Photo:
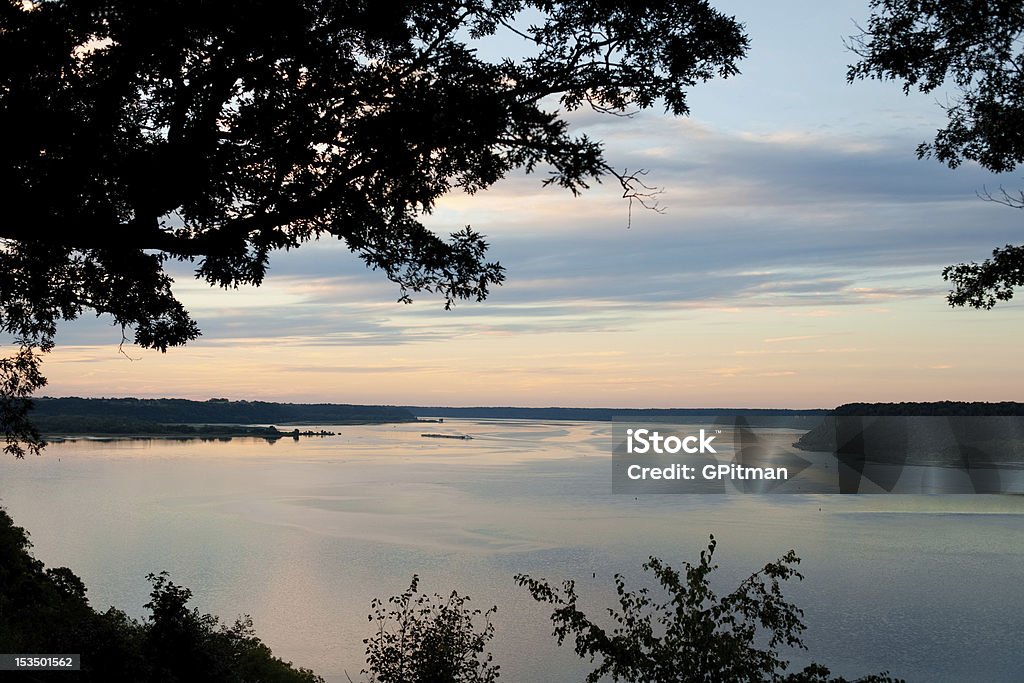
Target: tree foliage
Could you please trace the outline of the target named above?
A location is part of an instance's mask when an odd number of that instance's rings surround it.
[[[418,577],[414,575],[409,588],[400,595],[391,597],[386,604],[379,599],[372,600],[369,621],[377,623],[377,633],[365,640],[367,669],[363,671],[373,683],[492,683],[499,678],[499,669],[486,647],[495,634],[490,618],[496,607],[483,612],[465,606],[470,599],[453,591],[447,598],[437,594],[430,596],[418,593]]]
[[[955,287],[947,297],[952,306],[969,306],[981,309],[992,309],[998,301],[1007,301],[1012,299],[1015,289],[1024,285],[1024,246],[1008,245],[1004,247],[993,249],[992,257],[980,263],[963,263],[946,267],[943,272],[944,279],[953,282]]]
[[[847,80],[874,79],[902,81],[904,93],[916,89],[927,94],[948,85],[956,89],[960,95],[945,106],[947,125],[938,131],[933,141],[921,143],[916,150],[919,158],[932,157],[954,169],[965,161],[972,161],[993,172],[1013,172],[1024,160],[1024,6],[1016,0],[871,0],[872,13],[861,34],[852,38],[849,46],[861,59],[849,68]],[[952,265],[943,270],[943,277],[954,285],[948,297],[950,305],[990,309],[999,301],[1011,300],[1015,288],[1024,286],[1024,247],[1007,246],[993,250],[993,257],[983,262]],[[985,192],[985,198],[1017,208],[1024,208],[1024,193],[1019,198],[1003,192],[997,197]]]
[[[1024,45],[1020,42],[1024,28],[1024,6],[1015,0],[960,0],[953,2],[938,0],[871,0],[872,13],[862,35],[855,37],[850,45],[861,60],[848,70],[848,79],[870,78],[902,80],[905,93],[915,88],[927,94],[949,84],[960,92],[959,99],[946,106],[948,125],[939,131],[932,142],[923,142],[918,148],[919,157],[933,157],[954,168],[968,159],[996,172],[1011,171],[1024,161],[1024,132],[1019,125],[1024,91]]]
[[[730,594],[719,597],[712,588],[714,537],[696,565],[685,563],[682,573],[652,556],[643,568],[653,573],[666,597],[657,600],[648,589],[628,590],[622,576],[615,577],[619,606],[607,610],[613,624],[609,631],[580,610],[574,582],[566,581],[560,589],[525,575],[515,577],[539,601],[556,606],[551,618],[559,644],[573,636],[578,654],[599,662],[587,681],[610,680],[650,683],[728,681],[787,683],[850,683],[817,663],[787,674],[782,648],[802,648],[803,612],[782,595],[782,583],[801,576],[795,569],[800,560],[792,551],[747,578]],[[166,573],[150,574],[149,618],[139,622],[114,607],[99,613],[89,606],[84,583],[68,568],[48,568],[31,556],[28,534],[0,508],[0,652],[71,652],[83,654],[80,681],[182,683],[261,681],[265,683],[316,683],[321,677],[274,656],[255,634],[251,618],[243,615],[230,626],[189,606],[192,591],[171,581]],[[447,596],[420,594],[418,577],[414,576],[408,590],[385,601],[373,599],[369,619],[376,631],[365,640],[367,669],[363,671],[373,683],[495,683],[500,670],[488,649],[496,631],[491,619],[497,608],[484,611],[468,608],[469,598],[454,591]],[[36,672],[34,681],[64,681],[66,672]],[[884,673],[857,679],[860,683],[898,683]]]
[[[229,288],[263,282],[271,253],[320,238],[339,238],[362,260],[398,285],[401,302],[418,292],[438,292],[449,307],[461,299],[481,300],[505,278],[501,264],[487,261],[485,239],[467,226],[445,238],[428,230],[421,220],[448,191],[478,192],[518,169],[547,172],[544,182],[578,192],[607,175],[621,183],[626,197],[644,199],[638,176],[616,171],[605,159],[600,142],[571,132],[563,114],[584,106],[614,115],[661,103],[675,115],[688,113],[687,89],[702,81],[734,75],[748,44],[741,25],[701,0],[649,0],[629,4],[595,0],[440,0],[388,3],[353,0],[157,0],[0,0],[0,126],[9,133],[0,154],[0,181],[5,201],[0,223],[0,328],[31,350],[49,350],[59,321],[73,319],[87,311],[109,315],[138,345],[163,351],[197,338],[199,328],[172,292],[167,263],[187,260],[209,284]],[[8,444],[27,435],[21,423],[4,421]],[[508,44],[517,41],[501,59],[485,59],[483,47]]]
[[[145,636],[143,649],[152,679],[162,681],[240,681],[258,681],[270,683],[322,683],[322,679],[310,670],[304,668],[294,669],[292,665],[273,656],[270,649],[256,636],[251,617],[241,616],[230,626],[222,624],[216,616],[201,613],[195,608],[187,608],[193,594],[188,588],[174,584],[166,572],[147,576],[152,585],[151,600],[144,606],[152,613],[143,628]]]
[[[26,451],[38,454],[45,445],[36,426],[27,420],[26,416],[32,406],[31,395],[47,383],[40,370],[39,356],[30,342],[22,340],[19,350],[12,357],[0,358],[0,423],[2,427],[5,441],[4,452],[19,458],[24,457]],[[43,352],[48,348],[48,344],[43,342]]]
[[[665,596],[658,600],[648,588],[628,590],[623,575],[614,575],[619,607],[607,609],[612,628],[602,626],[580,609],[574,580],[564,581],[560,588],[551,586],[546,580],[517,574],[516,583],[527,588],[535,600],[555,606],[551,619],[559,646],[572,636],[576,654],[598,664],[585,680],[590,683],[608,679],[633,683],[704,683],[711,681],[814,683],[841,683],[844,679],[831,677],[828,668],[814,663],[798,673],[786,673],[789,662],[783,658],[783,648],[804,648],[801,635],[805,629],[802,610],[784,598],[781,584],[792,578],[803,579],[795,567],[801,562],[792,550],[743,580],[735,590],[722,597],[714,592],[710,579],[717,566],[712,563],[717,541],[712,536],[697,565],[685,561],[681,572],[652,556],[642,567],[653,574]],[[883,683],[895,681],[884,674],[858,679],[863,683]]]
[[[0,651],[8,653],[81,653],[81,670],[75,680],[101,683],[240,683],[258,681],[265,683],[323,683],[313,672],[276,658],[255,634],[251,618],[243,616],[230,626],[221,625],[218,618],[189,608],[191,590],[173,583],[165,573],[149,576],[152,586],[148,620],[141,622],[112,607],[104,612],[95,611],[88,603],[85,584],[68,568],[46,568],[29,553],[31,546],[27,531],[14,525],[9,515],[0,507]],[[29,680],[61,683],[69,678],[66,671],[37,671]]]

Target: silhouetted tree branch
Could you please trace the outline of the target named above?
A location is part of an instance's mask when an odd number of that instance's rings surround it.
[[[0,221],[0,328],[39,353],[52,347],[57,321],[74,319],[86,311],[111,315],[143,347],[166,350],[197,338],[200,329],[172,293],[168,261],[193,262],[197,277],[222,288],[263,282],[271,253],[321,238],[338,238],[370,267],[397,284],[401,302],[420,292],[438,293],[448,308],[461,300],[481,300],[506,277],[502,265],[487,260],[487,241],[468,227],[440,237],[421,223],[440,197],[455,190],[471,193],[490,187],[517,168],[551,170],[544,182],[578,192],[611,171],[599,142],[571,133],[563,113],[585,106],[614,115],[663,103],[674,115],[688,114],[687,89],[710,78],[733,76],[748,44],[741,25],[699,0],[608,3],[601,0],[435,0],[428,2],[370,3],[341,0],[251,0],[140,2],[121,0],[0,0],[0,127],[8,133],[0,155],[4,208]],[[518,39],[521,52],[491,62],[481,57],[475,44],[499,33]],[[4,415],[8,445],[29,432],[17,395]],[[635,175],[616,175],[629,198],[647,206],[650,195]],[[13,360],[11,373],[28,366]]]
[[[448,596],[420,594],[418,590],[419,577],[414,575],[408,589],[400,595],[389,598],[387,602],[377,599],[372,600],[369,620],[376,624],[376,633],[365,640],[367,668],[361,672],[370,676],[369,683],[494,683],[499,677],[500,667],[493,663],[493,656],[487,649],[494,635],[494,627],[489,618],[497,611],[495,606],[485,612],[467,607],[468,598],[453,591]]]
[[[948,297],[950,304],[956,306],[969,306],[981,309],[992,309],[998,301],[1010,300],[1014,293],[1014,288],[1024,286],[1024,246],[1007,246],[993,250],[993,256],[981,263],[959,264],[945,268],[943,272],[944,279],[953,283],[954,287]]]
[[[748,576],[732,592],[720,596],[711,587],[711,576],[718,566],[712,563],[717,543],[712,535],[697,564],[684,562],[681,572],[652,555],[642,568],[652,573],[663,596],[660,600],[647,588],[628,590],[623,575],[614,575],[618,606],[606,609],[609,627],[602,626],[580,608],[574,581],[567,580],[555,588],[545,580],[517,574],[516,582],[527,589],[536,601],[555,607],[550,617],[559,646],[572,636],[576,654],[598,664],[585,680],[589,683],[607,680],[635,683],[659,682],[702,683],[709,681],[753,681],[777,683],[849,683],[846,678],[832,678],[828,668],[814,663],[797,672],[786,672],[789,662],[782,658],[784,648],[806,649],[803,643],[803,611],[784,597],[781,587],[786,580],[804,578],[795,568],[800,561],[793,550]],[[858,678],[859,683],[899,683],[885,673]]]
[[[954,3],[937,0],[871,0],[872,13],[865,28],[846,45],[861,59],[848,69],[848,80],[871,79],[902,81],[905,94],[914,89],[927,93],[951,83],[959,92],[959,97],[946,106],[947,125],[938,131],[933,141],[921,143],[916,150],[919,158],[932,157],[954,169],[968,159],[993,172],[1011,172],[1024,161],[1024,99],[1024,7],[1016,0],[966,0]],[[1022,285],[1021,273],[1024,268],[1024,249],[1009,246],[993,251],[993,258],[984,262],[949,266],[942,272],[945,279],[955,284],[948,297],[949,305],[991,309],[997,301],[1011,299],[1015,288]],[[984,198],[1021,209],[1024,194],[1019,199],[1005,192],[996,198],[983,191]]]

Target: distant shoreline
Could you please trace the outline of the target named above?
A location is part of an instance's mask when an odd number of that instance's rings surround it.
[[[146,428],[129,428],[105,431],[99,429],[84,431],[49,431],[41,430],[45,440],[51,443],[86,440],[94,441],[143,440],[161,439],[166,440],[229,440],[235,438],[253,438],[274,441],[284,438],[321,437],[337,436],[335,432],[324,430],[319,431],[294,429],[290,430],[281,430],[273,426],[223,425],[153,425]]]
[[[683,418],[701,416],[743,415],[749,417],[794,417],[798,416],[823,417],[832,413],[831,409],[732,408],[722,407],[696,408],[590,408],[548,407],[540,408],[503,406],[485,407],[445,407],[401,406],[418,418],[509,419],[535,419],[610,422],[614,419],[635,418]]]
[[[53,442],[87,438],[126,439],[221,439],[253,437],[273,441],[288,437],[333,436],[329,432],[301,428],[311,426],[410,423],[419,421],[408,410],[391,406],[374,406],[343,404],[296,404],[220,399],[197,401],[180,399],[94,398],[65,397],[34,399],[30,419],[44,438]]]
[[[483,406],[473,407],[359,405],[355,404],[301,404],[255,401],[113,398],[68,398],[36,398],[31,418],[45,439],[54,442],[88,439],[207,439],[258,438],[274,441],[287,437],[330,436],[326,431],[301,430],[301,426],[393,424],[439,422],[445,418],[545,420],[604,422],[633,419],[744,418],[749,426],[785,426],[808,430],[797,444],[801,449],[819,445],[824,418],[837,415],[893,416],[908,415],[1024,415],[1024,403],[953,402],[845,404],[833,409],[727,408],[601,408]]]

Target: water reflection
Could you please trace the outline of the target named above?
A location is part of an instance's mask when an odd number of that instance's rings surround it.
[[[31,532],[37,556],[49,565],[69,565],[84,578],[95,607],[113,603],[139,616],[147,599],[146,573],[165,569],[195,592],[198,607],[230,619],[243,611],[253,615],[258,632],[277,654],[339,680],[360,670],[369,599],[401,592],[415,571],[428,591],[468,593],[477,607],[499,606],[495,652],[506,680],[580,680],[587,667],[553,644],[546,612],[511,582],[514,573],[578,580],[581,593],[598,606],[611,600],[615,571],[639,578],[642,560],[653,553],[672,563],[695,557],[712,531],[718,537],[722,582],[738,580],[793,547],[802,558],[807,581],[790,587],[790,596],[807,611],[809,655],[834,667],[836,674],[861,674],[886,668],[911,680],[1020,680],[1019,641],[1024,590],[1019,571],[1024,554],[1024,498],[1007,496],[611,495],[611,425],[602,423],[448,420],[428,429],[470,435],[471,440],[421,438],[427,425],[322,426],[338,436],[298,440],[68,442],[53,445],[42,458],[0,462],[0,502]],[[973,658],[959,656],[969,646]]]

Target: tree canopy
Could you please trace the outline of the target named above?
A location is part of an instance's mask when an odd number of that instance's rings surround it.
[[[497,610],[496,606],[484,611],[466,606],[470,599],[453,590],[447,597],[436,593],[431,596],[419,592],[419,576],[413,575],[409,588],[404,592],[385,601],[375,598],[371,603],[370,622],[376,624],[376,633],[365,639],[367,668],[361,672],[369,676],[368,683],[495,683],[499,677],[501,667],[493,662],[493,656],[487,649],[496,631],[490,618]]]
[[[0,364],[0,410],[8,453],[38,452],[40,441],[25,417],[31,393],[44,384],[38,357],[53,347],[57,321],[73,319],[87,311],[110,315],[134,344],[163,351],[197,338],[200,328],[173,294],[168,262],[190,261],[198,278],[225,288],[262,283],[271,253],[319,238],[337,238],[368,265],[398,285],[400,302],[419,292],[439,293],[448,307],[460,300],[481,300],[505,278],[501,264],[487,260],[484,237],[467,226],[443,238],[421,222],[441,196],[455,189],[474,194],[518,169],[546,172],[543,182],[577,193],[607,175],[622,184],[625,197],[643,200],[644,188],[636,176],[614,170],[597,140],[571,132],[564,113],[583,107],[615,115],[662,104],[675,115],[688,114],[687,89],[703,81],[734,75],[749,43],[741,25],[701,0],[653,0],[623,4],[600,0],[441,0],[383,3],[354,0],[162,0],[142,3],[123,0],[1,0],[0,5],[0,124],[7,133],[0,155],[0,179],[5,201],[0,223],[0,328],[19,344],[21,352]],[[478,48],[484,44],[505,48],[505,57],[489,61]]]
[[[0,651],[12,653],[34,653],[57,652],[80,654],[81,670],[72,676],[75,681],[110,683],[239,683],[257,681],[265,683],[323,683],[323,679],[309,670],[279,659],[255,634],[251,617],[241,616],[230,626],[214,616],[189,607],[192,594],[188,588],[174,584],[165,572],[147,576],[153,587],[146,608],[151,614],[142,622],[113,607],[98,612],[88,601],[85,583],[68,567],[47,568],[30,554],[31,544],[27,531],[16,525],[4,509],[0,507]],[[34,671],[24,679],[39,683],[68,681],[68,671]]]
[[[516,575],[516,582],[527,589],[536,601],[554,606],[550,618],[559,646],[571,636],[576,654],[598,665],[584,679],[589,683],[609,680],[630,683],[704,683],[708,681],[737,681],[767,683],[852,683],[843,676],[833,677],[829,668],[814,662],[797,671],[790,671],[784,652],[807,648],[803,642],[803,610],[783,596],[784,582],[804,577],[796,568],[801,559],[792,550],[745,578],[732,592],[719,596],[710,581],[718,567],[713,561],[717,543],[712,534],[696,565],[685,561],[680,571],[652,555],[642,568],[653,574],[658,587],[630,590],[621,574],[614,575],[618,606],[604,609],[606,627],[582,610],[574,580],[565,580],[560,587],[526,575]],[[853,683],[903,683],[885,672],[857,678]]]
[[[972,161],[993,172],[1010,172],[1024,162],[1024,5],[1016,0],[870,0],[872,13],[862,33],[852,39],[849,46],[861,59],[848,70],[848,80],[874,79],[903,81],[904,93],[916,89],[927,94],[948,85],[958,90],[960,96],[945,107],[948,125],[937,131],[934,141],[921,143],[917,149],[918,158],[932,157],[954,169],[965,161]],[[1015,288],[1024,286],[1024,246],[1007,245],[994,250],[992,257],[981,263],[964,263],[947,267],[942,276],[954,284],[948,298],[950,305],[990,309],[999,301],[1011,300]],[[1024,191],[1018,197],[1005,192],[987,198],[1017,208],[1024,208]]]

